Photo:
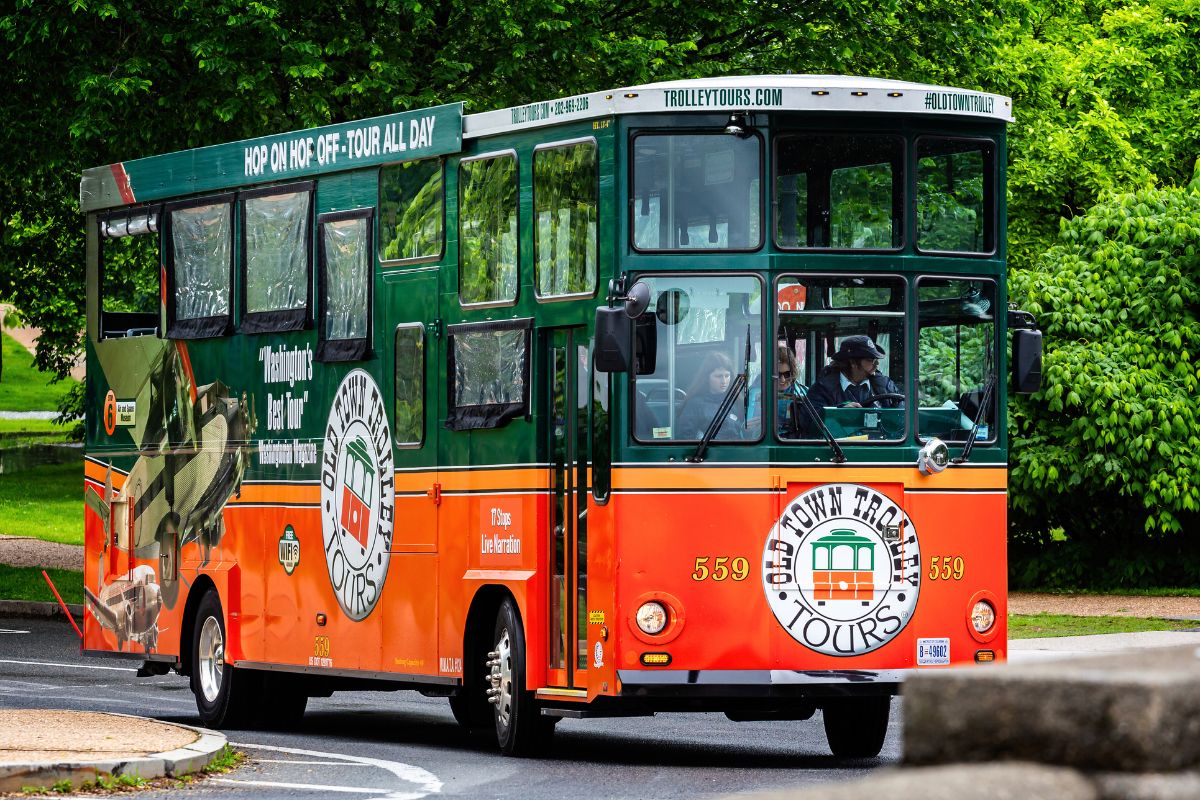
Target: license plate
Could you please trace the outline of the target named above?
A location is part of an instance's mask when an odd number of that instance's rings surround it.
[[[950,661],[950,640],[946,638],[919,638],[917,644],[917,665],[948,665]]]

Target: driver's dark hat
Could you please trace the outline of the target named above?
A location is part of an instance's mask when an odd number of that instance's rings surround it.
[[[870,337],[863,335],[853,335],[842,340],[835,359],[841,361],[865,358],[883,358],[885,353]]]

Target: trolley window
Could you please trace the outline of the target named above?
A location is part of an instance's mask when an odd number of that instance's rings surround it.
[[[371,234],[373,208],[322,215],[319,219],[320,229],[320,283],[319,334],[317,358],[323,361],[357,360],[366,356],[369,350],[371,287]]]
[[[464,305],[482,304],[497,305],[510,304],[516,300],[518,277],[518,211],[517,160],[514,153],[465,161],[460,164],[459,181],[459,286],[460,302]]]
[[[966,442],[974,429],[976,441],[992,441],[996,438],[995,413],[997,391],[995,365],[995,309],[996,285],[993,281],[940,278],[921,278],[918,283],[919,319],[918,355],[919,433],[923,438],[936,437],[949,442]]]
[[[654,133],[638,135],[633,142],[633,197],[630,205],[633,246],[639,250],[753,250],[761,246],[761,184],[762,140],[756,132],[743,137],[720,133],[679,135]]]
[[[904,439],[906,427],[905,324],[905,283],[902,278],[874,276],[804,276],[783,276],[776,287],[777,326],[774,353],[774,421],[781,440],[811,440],[825,438],[826,432],[840,441],[857,442],[893,441]]]
[[[634,375],[633,436],[640,441],[700,441],[711,424],[718,426],[712,442],[755,441],[761,436],[760,348],[762,283],[756,276],[727,274],[716,276],[676,275],[642,275],[651,290],[651,305],[644,323],[656,326],[654,355],[638,354],[643,362],[654,366],[649,372]]]
[[[995,148],[992,141],[923,137],[917,141],[917,246],[922,251],[990,254],[995,251]]]
[[[537,294],[540,299],[594,294],[596,282],[598,236],[597,232],[598,180],[597,147],[593,141],[551,146],[534,153],[533,193],[535,222],[534,235],[534,256]]]
[[[231,293],[233,253],[232,235],[233,197],[227,196],[201,199],[169,207],[167,218],[168,263],[166,272],[170,283],[168,294],[168,335],[172,338],[203,338],[223,335],[229,331],[231,316]]]
[[[526,415],[529,410],[529,356],[532,319],[449,326],[448,358],[449,390],[446,426],[452,430],[463,430],[500,427],[512,419]]]
[[[160,242],[158,234],[160,210],[156,207],[129,210],[98,218],[100,263],[101,339],[158,334],[160,323]]]
[[[380,228],[379,257],[381,261],[422,260],[436,260],[442,256],[444,244],[444,165],[440,158],[384,166],[380,171]]]
[[[902,245],[904,166],[904,142],[900,137],[879,135],[786,135],[779,137],[775,183],[775,237],[779,247],[792,249],[815,248],[846,249],[896,249]]]
[[[245,310],[240,329],[248,333],[297,330],[306,327],[309,317],[311,273],[312,183],[245,192],[241,195],[243,243],[242,278],[245,294]]]
[[[394,343],[395,375],[394,421],[395,440],[397,444],[418,446],[423,442],[424,426],[425,367],[424,348],[424,327],[419,324],[397,326]]]

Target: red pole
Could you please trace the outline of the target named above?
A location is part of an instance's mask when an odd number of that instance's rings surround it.
[[[83,636],[78,626],[74,620],[72,615],[58,592],[46,570],[42,570],[42,575],[52,591],[64,613],[79,637],[82,641]]]

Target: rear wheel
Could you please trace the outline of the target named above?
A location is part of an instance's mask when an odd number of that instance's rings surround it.
[[[498,745],[503,754],[521,756],[533,754],[548,741],[553,732],[557,719],[543,716],[533,693],[525,689],[525,670],[526,656],[523,626],[516,608],[511,599],[505,599],[498,612],[494,629],[493,646],[486,663],[487,699],[492,705]]]
[[[201,720],[207,727],[220,728],[238,727],[251,719],[262,686],[261,675],[251,671],[237,669],[225,661],[226,632],[221,605],[217,593],[210,590],[201,600],[197,608],[192,651],[191,682]]]
[[[879,754],[888,729],[891,697],[868,697],[842,698],[823,706],[822,714],[828,743],[834,755],[841,758],[871,758]]]

